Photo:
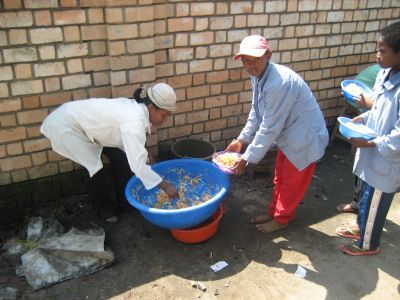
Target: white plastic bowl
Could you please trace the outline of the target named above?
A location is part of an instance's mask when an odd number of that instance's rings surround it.
[[[235,173],[231,168],[220,163],[217,158],[218,158],[218,156],[227,154],[233,158],[238,159],[242,156],[241,155],[240,153],[232,152],[221,151],[213,154],[212,158],[212,162],[222,171],[228,174],[235,174]]]

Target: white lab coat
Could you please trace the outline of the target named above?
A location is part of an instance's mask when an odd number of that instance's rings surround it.
[[[131,169],[142,182],[147,190],[157,186],[163,179],[147,165],[148,152],[145,147],[146,133],[150,133],[150,125],[149,112],[144,104],[139,104],[134,100],[126,98],[109,99],[99,98],[90,99],[67,102],[50,114],[44,121],[41,127],[41,132],[50,139],[53,150],[63,156],[85,167],[91,177],[103,167],[101,156],[103,147],[112,147],[122,149],[127,155],[128,161]]]

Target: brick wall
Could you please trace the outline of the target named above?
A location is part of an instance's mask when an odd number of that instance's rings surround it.
[[[240,63],[232,61],[232,55],[238,50],[240,41],[249,34],[262,34],[269,40],[273,50],[273,61],[287,65],[299,73],[312,88],[329,126],[333,125],[342,103],[339,86],[344,78],[352,76],[375,61],[375,50],[378,30],[400,16],[400,0],[320,0],[254,1],[106,0],[1,0],[0,8],[0,186],[8,185],[73,171],[80,167],[53,152],[47,139],[40,135],[39,126],[50,111],[67,101],[92,97],[110,97],[131,96],[134,90],[145,82],[167,82],[175,88],[178,96],[179,107],[167,124],[158,130],[149,139],[148,144],[155,152],[167,149],[175,139],[191,136],[196,136],[213,142],[220,149],[238,133],[245,122],[250,106],[250,82]]]

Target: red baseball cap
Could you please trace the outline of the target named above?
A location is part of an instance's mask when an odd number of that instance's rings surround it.
[[[246,55],[254,57],[260,57],[264,55],[266,51],[266,50],[270,50],[270,48],[265,38],[259,35],[250,35],[252,36],[248,36],[243,39],[240,45],[240,50],[233,58],[234,60],[238,60],[240,59],[242,55]]]

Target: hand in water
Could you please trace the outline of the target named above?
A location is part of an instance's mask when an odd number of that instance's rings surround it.
[[[173,199],[178,198],[179,200],[179,194],[176,188],[171,184],[163,180],[159,185],[160,188],[167,194],[170,199]]]

